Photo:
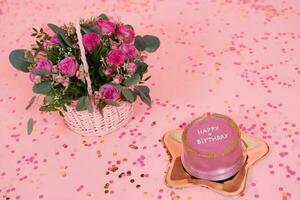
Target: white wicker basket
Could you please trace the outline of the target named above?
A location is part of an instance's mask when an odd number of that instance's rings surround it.
[[[93,105],[94,108],[92,113],[89,113],[87,110],[83,111],[77,111],[75,105],[68,106],[66,112],[64,112],[64,118],[66,123],[70,128],[70,129],[83,136],[102,136],[107,134],[121,127],[127,123],[131,117],[133,111],[133,107],[131,103],[124,101],[118,100],[119,107],[107,105],[103,110],[103,116],[97,107]],[[82,40],[82,36],[80,30],[80,21],[76,25],[76,31],[78,38],[79,48],[80,46],[81,57],[86,74],[86,78],[88,93],[91,98],[93,95],[89,73],[88,66],[85,55],[85,50],[83,46]]]
[[[132,104],[124,101],[119,101],[119,107],[113,106],[106,106],[103,110],[103,117],[99,110],[94,108],[94,110],[91,114],[87,110],[83,111],[77,111],[75,106],[67,106],[67,112],[64,113],[64,118],[66,122],[70,129],[83,136],[102,136],[112,132],[117,129],[123,126],[128,122],[131,117],[132,113],[133,113]]]

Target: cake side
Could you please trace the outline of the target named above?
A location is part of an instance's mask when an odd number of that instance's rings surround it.
[[[235,174],[242,165],[244,160],[243,155],[240,132],[237,125],[229,118],[223,115],[217,114],[211,114],[209,115],[205,115],[193,121],[185,130],[182,137],[183,143],[182,161],[185,168],[190,174],[198,178],[216,180],[225,179]]]

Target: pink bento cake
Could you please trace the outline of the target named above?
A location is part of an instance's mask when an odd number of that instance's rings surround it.
[[[182,137],[183,145],[183,150],[181,158],[183,166],[188,173],[196,178],[213,180],[216,181],[223,180],[229,178],[237,173],[244,163],[245,159],[243,153],[240,130],[233,120],[223,115],[217,114],[207,114],[190,123],[185,129]]]

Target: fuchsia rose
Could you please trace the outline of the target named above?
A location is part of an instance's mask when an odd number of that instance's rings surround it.
[[[53,66],[52,62],[51,61],[47,59],[42,58],[38,60],[34,68],[36,70],[46,70],[51,71]]]
[[[114,49],[112,50],[107,54],[106,59],[106,60],[109,65],[116,66],[123,64],[125,60],[125,56],[122,50],[118,49]]]
[[[124,25],[120,25],[118,28],[117,33],[118,37],[124,41],[126,43],[130,43],[134,40],[135,36],[135,33],[133,29]]]
[[[43,70],[52,71],[53,67],[53,65],[51,61],[47,59],[42,58],[40,59],[36,62],[36,64],[34,68],[34,70]],[[30,80],[35,83],[40,81],[41,79],[41,77],[32,73],[30,73],[29,76]]]
[[[105,20],[99,19],[101,20],[97,21],[97,23],[96,23],[101,33],[108,34],[114,33],[115,31],[116,25],[112,22]]]
[[[125,59],[130,60],[134,60],[137,54],[138,54],[138,50],[136,49],[134,45],[130,44],[124,44],[119,48],[124,52],[125,56]]]
[[[100,92],[101,92],[103,97],[106,99],[111,100],[115,100],[119,98],[120,97],[120,93],[118,91],[115,87],[108,83],[105,84],[100,87]]]
[[[65,58],[58,63],[58,67],[60,72],[65,75],[69,77],[71,77],[75,76],[76,72],[78,68],[78,64],[75,58],[73,57],[67,57]]]
[[[53,44],[58,45],[59,43],[57,36],[57,34],[53,35],[50,39],[50,42]]]
[[[137,67],[135,63],[128,63],[127,68],[130,73],[130,74],[134,74],[137,70]]]
[[[97,46],[101,43],[101,39],[99,35],[95,33],[91,32],[88,33],[83,36],[83,44],[86,49],[90,52]]]

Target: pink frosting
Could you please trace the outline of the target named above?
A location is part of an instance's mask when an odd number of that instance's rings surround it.
[[[232,126],[233,122],[227,117],[219,115],[210,115],[198,120],[194,121],[191,125],[186,128],[183,139],[184,141],[182,157],[182,162],[186,170],[192,175],[198,178],[214,180],[220,180],[228,178],[238,172],[238,171],[243,164],[244,158],[241,143],[241,138],[237,126]]]

